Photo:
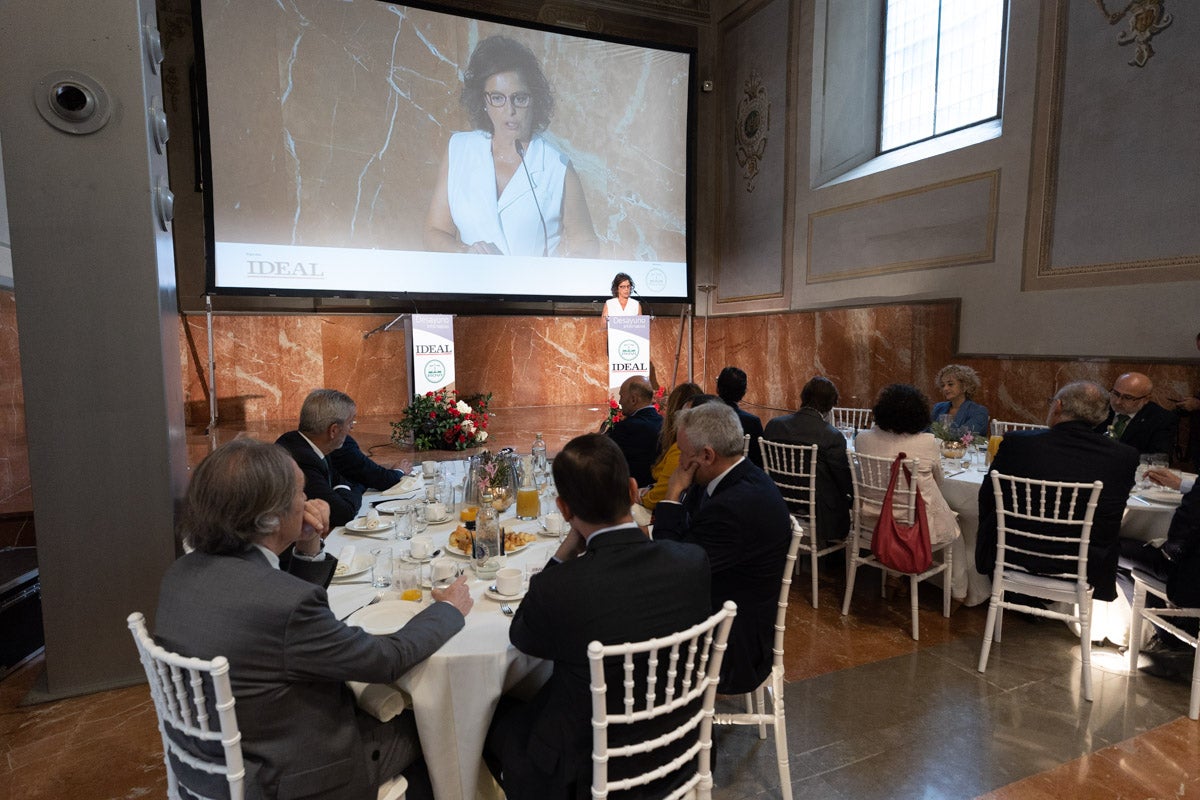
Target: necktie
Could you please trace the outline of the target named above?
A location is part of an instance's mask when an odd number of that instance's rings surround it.
[[[1119,440],[1122,436],[1125,429],[1130,419],[1130,415],[1118,414],[1115,418],[1112,428],[1114,438]]]

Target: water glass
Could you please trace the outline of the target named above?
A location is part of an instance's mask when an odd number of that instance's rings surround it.
[[[393,551],[390,545],[371,549],[372,562],[371,573],[372,586],[376,588],[387,588],[392,585],[393,575]]]

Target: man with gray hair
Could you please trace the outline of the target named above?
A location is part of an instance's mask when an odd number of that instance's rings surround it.
[[[1103,487],[1093,521],[1088,551],[1088,582],[1094,589],[1094,598],[1108,601],[1116,598],[1115,580],[1119,553],[1118,540],[1120,525],[1139,459],[1137,450],[1093,430],[1107,417],[1109,393],[1096,383],[1084,381],[1068,384],[1059,390],[1050,404],[1046,430],[1017,431],[1006,434],[993,460],[992,468],[1002,474],[1031,479],[1086,483],[1101,480]],[[995,565],[997,532],[994,490],[988,479],[981,486],[978,497],[979,524],[975,556],[978,572],[991,576]],[[1014,553],[1008,556],[1013,562],[1035,573],[1054,573],[1059,570],[1052,560]],[[1037,532],[1036,526],[1030,525],[1031,532]]]
[[[356,405],[348,395],[334,389],[313,389],[302,403],[298,430],[283,434],[275,442],[290,453],[304,474],[304,491],[309,500],[320,499],[329,504],[331,526],[343,525],[357,516],[362,500],[362,488],[340,474],[329,461],[328,456],[344,444],[355,423]]]
[[[727,600],[734,600],[739,612],[731,630],[718,691],[728,694],[746,693],[756,689],[771,672],[776,606],[791,533],[789,509],[770,476],[742,456],[743,431],[735,410],[723,403],[708,403],[677,412],[677,441],[680,451],[679,465],[669,478],[666,498],[655,507],[654,539],[697,543],[707,552],[712,572],[711,601],[714,612]]]

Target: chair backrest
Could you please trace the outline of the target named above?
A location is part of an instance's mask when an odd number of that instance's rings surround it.
[[[679,798],[696,789],[702,794],[711,789],[711,743],[712,719],[721,665],[737,605],[727,600],[722,609],[703,622],[678,633],[645,641],[606,646],[594,640],[588,647],[592,697],[593,767],[592,798],[605,798],[608,794],[649,783],[684,770],[689,761],[695,760],[695,769],[666,797]],[[633,756],[645,756],[645,763],[656,762],[652,768],[619,780],[609,780],[610,761]],[[609,699],[606,672],[606,659],[610,674],[620,673],[622,693],[619,703]],[[609,748],[610,727],[625,726],[629,742]],[[664,731],[662,722],[672,726]]]
[[[773,668],[783,670],[784,645],[787,617],[787,611],[791,585],[796,567],[796,562],[804,531],[800,523],[793,517],[791,518],[792,536],[782,578],[779,598],[777,604],[777,613],[775,623],[775,632],[773,646]]]
[[[747,433],[743,435],[743,445],[742,456],[747,457],[749,453],[751,437],[750,434]]]
[[[1100,480],[1090,483],[1074,483],[1032,479],[1007,475],[991,470],[990,475],[994,493],[997,524],[997,546],[996,569],[1013,568],[1043,575],[1070,578],[1081,584],[1086,583],[1089,539],[1094,515],[1103,484]]]
[[[996,436],[1002,436],[1011,431],[1048,429],[1046,425],[1033,423],[1026,423],[996,420],[994,419],[990,422],[991,435]]]
[[[157,645],[147,631],[143,614],[134,611],[127,619],[145,671],[158,717],[168,778],[169,797],[178,798],[180,785],[195,797],[227,797],[231,800],[240,800],[244,795],[245,772],[227,659],[220,655],[210,661],[180,656]]]
[[[760,438],[759,443],[764,469],[779,489],[794,517],[804,521],[809,528],[815,530],[816,524],[816,475],[817,445],[803,445],[775,442]]]
[[[829,414],[829,423],[836,428],[853,428],[857,430],[864,430],[870,428],[872,424],[872,409],[867,408],[833,407]]]
[[[861,536],[872,534],[891,476],[891,470],[895,456],[874,456],[855,452],[850,453],[854,494],[852,518],[855,531]],[[916,476],[921,460],[917,458],[907,458],[901,463],[908,467],[910,478],[906,478],[902,468],[899,473],[893,499],[893,515],[898,522],[909,525],[915,521]]]

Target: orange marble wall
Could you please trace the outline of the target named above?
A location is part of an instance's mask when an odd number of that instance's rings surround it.
[[[1071,380],[1092,379],[1107,385],[1123,371],[1145,371],[1154,381],[1158,400],[1195,391],[1200,384],[1197,362],[1137,362],[1003,357],[955,358],[958,304],[944,301],[788,313],[709,318],[695,320],[692,332],[694,378],[712,392],[719,369],[732,363],[747,371],[751,382],[746,400],[766,417],[797,407],[801,387],[812,374],[825,374],[839,386],[843,405],[870,406],[879,387],[897,381],[914,383],[936,400],[934,378],[939,367],[954,360],[978,369],[984,384],[977,398],[998,419],[1042,421],[1048,397]],[[294,419],[305,394],[318,385],[341,388],[356,399],[363,416],[398,417],[408,398],[403,326],[365,338],[364,334],[393,320],[391,314],[362,315],[219,315],[213,320],[221,429],[243,424]],[[606,397],[605,336],[599,318],[487,316],[456,319],[458,388],[466,393],[492,391],[494,408],[604,403]],[[0,418],[0,546],[33,543],[26,522],[7,524],[3,514],[26,514],[32,510],[14,296],[0,291],[0,401],[9,411]],[[187,316],[180,324],[180,350],[188,424],[202,427],[207,421],[207,348],[204,316]],[[652,321],[652,360],[656,384],[671,385],[680,326],[678,318],[661,317]],[[679,381],[687,378],[686,347],[680,360]]]

